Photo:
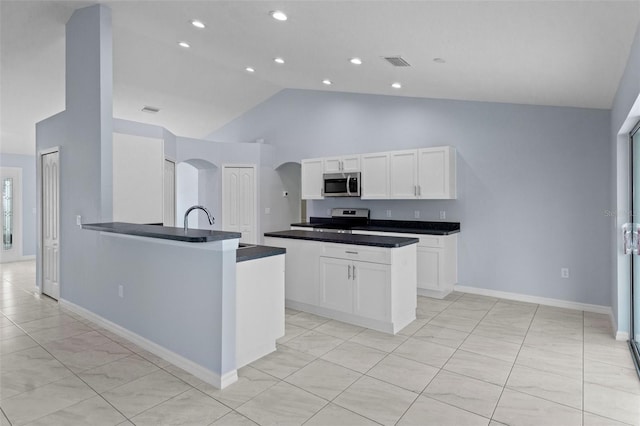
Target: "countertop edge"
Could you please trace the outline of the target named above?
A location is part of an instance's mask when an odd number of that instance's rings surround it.
[[[264,233],[264,237],[282,238],[322,242],[351,245],[356,245],[387,248],[398,248],[413,244],[417,244],[420,241],[416,238],[408,237],[393,237],[356,234],[326,233],[320,233],[312,231],[281,231],[277,232]],[[295,234],[301,232],[306,234]]]
[[[152,225],[137,224],[122,222],[107,222],[105,223],[97,223],[81,224],[82,229],[118,234],[160,239],[193,243],[202,243],[242,238],[240,233],[197,229],[189,229],[186,236],[181,228]]]

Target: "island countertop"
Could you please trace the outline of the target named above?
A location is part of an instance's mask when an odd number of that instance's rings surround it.
[[[346,244],[370,246],[390,248],[395,248],[418,243],[420,241],[416,238],[394,237],[367,235],[340,233],[321,233],[313,231],[291,230],[285,231],[271,232],[263,234],[267,237],[285,238],[324,242]]]
[[[99,223],[83,224],[81,228],[96,231],[155,238],[194,243],[200,243],[225,240],[230,239],[237,239],[241,238],[241,233],[198,229],[189,228],[185,234],[184,228],[129,223],[121,222],[108,222],[106,223]]]
[[[337,222],[331,218],[321,217],[311,217],[309,222],[294,223],[290,225],[295,227],[322,228],[328,225],[334,228],[346,229],[364,231],[374,231],[432,235],[450,235],[460,232],[460,222],[419,221],[397,220],[378,220],[372,219],[366,224],[360,224],[352,225],[348,223],[344,223]]]

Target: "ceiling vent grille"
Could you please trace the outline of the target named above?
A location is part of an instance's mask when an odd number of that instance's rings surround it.
[[[400,56],[391,56],[389,57],[384,57],[384,59],[392,65],[396,67],[410,67],[411,65],[404,59]]]
[[[161,110],[159,108],[150,106],[144,106],[141,110],[141,111],[149,113],[157,113]]]

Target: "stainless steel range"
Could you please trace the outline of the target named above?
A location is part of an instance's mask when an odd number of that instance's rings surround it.
[[[363,208],[333,208],[331,212],[331,221],[314,227],[314,231],[323,232],[352,233],[351,228],[358,225],[364,225],[368,224],[370,216],[370,210]]]

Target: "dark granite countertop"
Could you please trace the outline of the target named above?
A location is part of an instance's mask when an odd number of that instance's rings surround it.
[[[277,247],[264,246],[258,245],[251,245],[244,247],[239,247],[236,254],[236,263],[267,257],[284,254],[286,253],[286,249]]]
[[[377,220],[373,219],[366,225],[361,224],[352,226],[344,225],[344,229],[371,231],[389,232],[419,234],[436,235],[450,235],[460,232],[460,222],[415,221],[387,220]],[[315,217],[311,217],[309,222],[304,222],[291,224],[291,226],[316,228],[321,228],[330,225],[333,227],[343,227],[334,223],[331,218]]]
[[[138,236],[196,243],[210,242],[231,239],[240,239],[241,233],[198,229],[190,229],[185,233],[183,228],[138,224],[119,222],[110,222],[108,223],[101,223],[83,224],[81,228],[96,231]]]
[[[292,230],[287,231],[271,232],[263,234],[267,237],[273,237],[306,240],[324,242],[370,246],[390,248],[395,248],[417,243],[419,240],[415,238],[394,237],[352,234],[334,233],[321,233],[312,231]]]

